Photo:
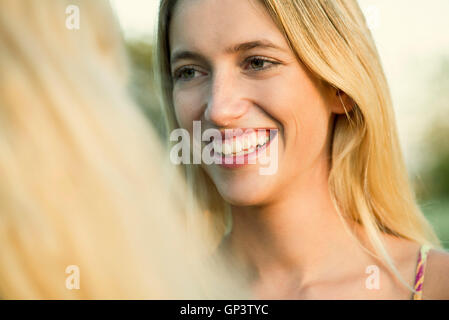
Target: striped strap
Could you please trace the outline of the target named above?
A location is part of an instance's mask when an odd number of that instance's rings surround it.
[[[424,244],[423,246],[422,244],[419,254],[418,261],[416,269],[416,272],[414,288],[415,292],[413,296],[413,300],[422,300],[422,288],[424,280],[424,274],[427,256],[428,252],[431,248],[431,246],[429,245]]]

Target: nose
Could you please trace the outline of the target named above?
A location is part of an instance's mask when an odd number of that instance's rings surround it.
[[[243,98],[243,87],[239,85],[237,77],[228,70],[214,75],[211,86],[210,94],[204,116],[207,121],[214,123],[215,126],[220,127],[225,127],[231,124],[232,122],[241,117],[247,112],[249,102]]]

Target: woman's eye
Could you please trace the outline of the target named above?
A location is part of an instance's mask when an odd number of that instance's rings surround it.
[[[249,64],[249,68],[256,71],[266,70],[281,63],[274,61],[261,57],[252,57],[246,60],[246,63]],[[179,80],[184,81],[189,81],[195,78],[197,73],[201,72],[191,67],[183,67],[176,71],[173,76],[175,81]]]
[[[198,71],[193,68],[189,67],[184,67],[186,68],[181,68],[181,69],[175,72],[174,77],[175,80],[187,81],[192,79],[195,78],[195,75]]]
[[[274,61],[259,57],[253,57],[248,60],[251,69],[256,70],[262,70],[267,69],[275,65],[279,64],[278,62]],[[269,64],[269,66],[268,67],[264,67],[265,64]]]

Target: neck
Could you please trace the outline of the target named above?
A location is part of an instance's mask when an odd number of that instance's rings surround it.
[[[356,245],[345,229],[343,223],[336,210],[331,199],[328,186],[328,172],[327,167],[323,166],[293,179],[294,183],[284,188],[276,201],[263,206],[251,207],[232,207],[233,228],[227,240],[231,253],[252,270],[253,275],[259,280],[271,278],[273,274],[294,274],[305,282],[321,278],[324,274],[329,273],[342,260],[341,249]]]

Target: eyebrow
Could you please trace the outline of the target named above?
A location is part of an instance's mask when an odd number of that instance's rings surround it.
[[[225,49],[224,52],[230,54],[239,52],[246,51],[256,48],[265,48],[274,49],[286,52],[286,50],[276,45],[268,40],[257,40],[255,41],[245,42]],[[173,64],[179,60],[186,59],[199,60],[205,62],[207,59],[202,55],[198,53],[185,50],[187,51],[176,51],[172,54],[171,59],[171,63]]]

